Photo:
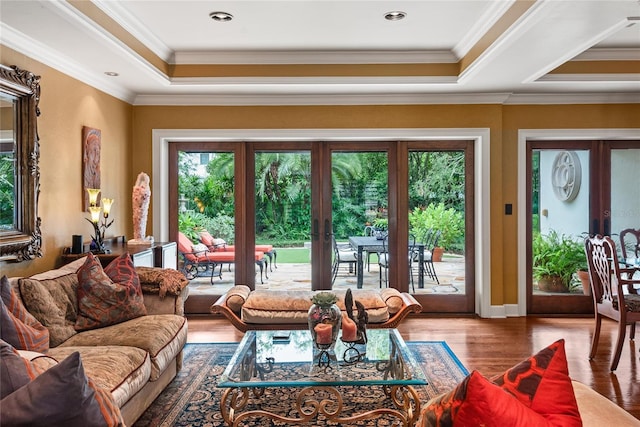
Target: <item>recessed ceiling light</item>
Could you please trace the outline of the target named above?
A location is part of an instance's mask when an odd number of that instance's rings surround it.
[[[216,12],[212,12],[209,14],[210,18],[214,20],[214,21],[223,22],[231,21],[233,19],[233,15],[229,13],[221,11],[214,11]]]
[[[396,21],[404,19],[406,17],[406,13],[402,11],[392,11],[388,12],[384,15],[385,19],[392,21]]]
[[[104,72],[104,74],[108,76],[115,77],[119,76],[119,73],[115,72],[110,72],[109,70],[108,72]]]

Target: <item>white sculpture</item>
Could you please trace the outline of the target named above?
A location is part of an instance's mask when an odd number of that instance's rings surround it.
[[[134,240],[129,240],[128,244],[152,244],[152,238],[145,238],[147,219],[151,193],[149,176],[142,171],[138,176],[132,192],[133,222],[133,226]]]

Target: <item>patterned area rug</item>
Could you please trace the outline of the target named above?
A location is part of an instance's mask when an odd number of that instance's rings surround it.
[[[221,344],[187,344],[184,351],[184,361],[182,369],[177,376],[134,425],[134,427],[179,426],[192,426],[215,427],[225,425],[219,409],[219,401],[224,390],[216,387],[217,381],[232,356],[237,345],[235,342]],[[429,384],[416,389],[423,403],[431,398],[454,388],[469,373],[445,342],[406,342],[423,368]],[[381,387],[359,388],[344,387],[343,392],[345,404],[352,400],[354,412],[361,412],[379,407],[379,401],[386,399]],[[271,405],[281,405],[283,415],[291,408],[290,392],[285,389],[279,390],[268,390],[261,399]],[[365,426],[395,426],[398,419],[391,417],[380,418],[360,421],[352,425]],[[244,425],[256,427],[282,425],[262,419],[258,419]],[[306,425],[320,426],[338,426],[343,425],[320,419]]]

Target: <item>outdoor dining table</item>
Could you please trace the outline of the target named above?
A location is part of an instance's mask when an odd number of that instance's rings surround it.
[[[374,236],[351,236],[349,239],[349,243],[353,250],[357,250],[357,288],[363,288],[364,261],[363,253],[366,251],[369,252],[381,252],[385,250],[385,247],[383,241]],[[417,243],[413,246],[418,253],[419,272],[418,277],[418,288],[424,288],[424,243]]]

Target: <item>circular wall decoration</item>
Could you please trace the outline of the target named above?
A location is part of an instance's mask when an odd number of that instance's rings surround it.
[[[553,190],[557,198],[562,201],[569,202],[575,199],[579,192],[581,183],[581,164],[579,159],[575,152],[571,151],[563,151],[558,153],[554,160],[551,173],[552,184]]]

